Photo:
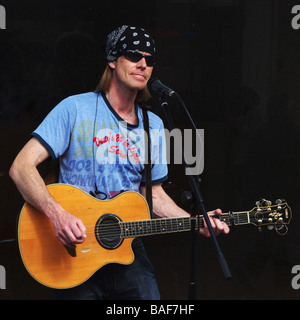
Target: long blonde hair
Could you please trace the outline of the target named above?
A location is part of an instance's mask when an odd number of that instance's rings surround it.
[[[97,91],[99,92],[102,91],[106,93],[108,92],[111,84],[113,73],[113,69],[108,65],[107,65],[99,82],[97,85],[96,90]],[[137,102],[139,103],[143,103],[147,101],[151,96],[147,86],[145,88],[139,91],[138,92],[136,99]]]

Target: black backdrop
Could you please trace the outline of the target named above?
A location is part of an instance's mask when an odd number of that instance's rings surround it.
[[[300,30],[293,29],[291,21],[294,16],[291,11],[298,1],[264,0],[223,0],[115,1],[67,1],[8,0],[0,3],[6,10],[6,29],[0,30],[0,126],[1,134],[0,181],[1,199],[0,222],[0,240],[16,238],[16,220],[23,201],[8,175],[9,168],[18,151],[28,139],[30,133],[50,110],[62,99],[72,94],[94,90],[105,65],[103,48],[106,34],[117,26],[125,24],[142,26],[151,32],[157,42],[158,62],[154,74],[179,93],[188,107],[198,128],[205,129],[205,163],[201,187],[207,209],[221,207],[224,211],[250,210],[261,197],[273,200],[284,197],[293,209],[293,218],[288,235],[283,237],[266,230],[260,232],[253,226],[238,227],[227,236],[219,236],[218,240],[229,265],[233,278],[225,281],[210,239],[201,238],[199,256],[198,299],[297,299],[300,292],[292,288],[292,266],[300,264],[297,184],[299,177],[298,157],[299,153],[299,75]],[[144,241],[156,271],[162,299],[186,299],[189,279],[190,239],[189,234],[150,237]],[[6,289],[0,289],[0,299],[52,299],[52,292],[34,281],[23,267],[15,242],[0,243],[0,264],[6,268]],[[189,187],[181,166],[170,164],[168,181],[164,188],[179,205],[181,192]],[[180,106],[173,101],[170,106],[177,126],[182,129],[190,126]],[[154,98],[150,102],[155,113],[162,114]],[[48,172],[50,163],[40,166],[42,175]]]

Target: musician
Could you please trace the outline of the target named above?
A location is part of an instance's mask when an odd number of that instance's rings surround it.
[[[10,169],[10,175],[25,200],[47,216],[53,224],[55,235],[63,245],[73,248],[86,240],[86,227],[81,220],[66,211],[49,195],[44,182],[37,169],[38,165],[49,158],[58,159],[60,165],[59,182],[75,185],[100,199],[109,199],[123,190],[133,190],[145,195],[145,185],[144,166],[142,161],[144,150],[139,150],[141,137],[138,133],[143,127],[142,111],[139,104],[149,98],[147,83],[151,76],[155,62],[155,43],[149,33],[138,27],[121,26],[108,35],[106,48],[107,66],[95,92],[68,97],[56,106],[33,133],[31,138],[17,156]],[[151,299],[156,300],[160,297],[152,266],[148,259],[140,239],[134,239],[133,246],[135,260],[131,265],[109,264],[103,267],[93,276],[83,284],[71,289],[57,290],[56,299]],[[182,217],[190,215],[175,204],[163,189],[161,183],[167,179],[167,164],[157,161],[152,168],[152,182],[153,214],[158,217]],[[166,152],[162,140],[154,137],[151,141],[152,159],[157,159],[160,152]],[[148,112],[150,130],[163,128],[162,120],[151,112]],[[223,222],[211,219],[212,226],[216,234],[229,232],[228,226]],[[209,236],[209,232],[206,227],[200,230],[202,235]],[[222,210],[218,209],[208,213],[220,215]]]

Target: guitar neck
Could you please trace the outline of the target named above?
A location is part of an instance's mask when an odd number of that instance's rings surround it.
[[[135,221],[121,222],[121,226],[122,230],[123,238],[127,238],[143,236],[160,234],[180,232],[189,231],[191,230],[191,217],[181,217],[177,218],[155,219],[149,220]],[[224,221],[228,226],[249,224],[251,223],[250,218],[249,212],[245,212],[225,213],[217,217],[220,221]],[[204,227],[204,216],[199,216],[195,221],[196,229]]]

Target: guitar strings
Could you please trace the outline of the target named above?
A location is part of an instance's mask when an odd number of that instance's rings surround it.
[[[179,217],[175,218],[160,219],[133,221],[123,221],[115,223],[109,223],[102,225],[87,226],[86,229],[87,230],[86,234],[98,236],[98,235],[107,236],[119,236],[123,238],[138,236],[142,236],[141,232],[147,235],[161,233],[167,233],[185,231],[189,230],[191,226],[190,223],[190,217]],[[255,218],[257,221],[256,214],[264,215],[270,211],[268,210],[263,210],[258,212],[245,211],[229,213],[224,213],[217,217],[219,220],[225,222],[230,226],[232,218],[236,225],[253,223],[252,219]],[[203,227],[204,216],[200,216],[200,228]],[[183,225],[172,225],[172,221],[180,221]],[[196,227],[198,228],[198,222]]]
[[[116,233],[121,233],[119,232],[126,233],[131,233],[141,231],[150,230],[154,230],[159,231],[157,230],[171,229],[170,232],[180,230],[181,226],[174,227],[174,224],[173,226],[169,223],[170,224],[167,223],[162,226],[162,225],[149,224],[149,222],[147,226],[147,222],[152,220],[143,220],[136,222],[138,221],[128,222],[121,222],[108,224],[101,226],[96,226],[92,228],[87,229],[87,234],[108,234],[111,232],[112,235]],[[190,225],[188,225],[184,227],[186,231]],[[187,223],[183,224],[181,225],[185,225]]]
[[[169,228],[172,221],[177,220],[182,220],[191,219],[188,217],[180,217],[178,218],[171,218],[165,219],[149,220],[131,221],[119,222],[120,230],[123,231],[122,227],[129,223],[133,224],[133,226],[128,225],[128,229],[132,231],[138,230],[136,228],[144,229],[147,226],[140,226],[139,224],[147,223],[151,224],[150,228]],[[251,217],[252,219],[255,215],[254,213],[242,211],[243,212],[237,212],[231,213],[234,219],[236,224],[243,224],[247,223],[247,224],[252,222]],[[115,231],[117,223],[111,223],[104,226],[96,226],[86,229],[90,229],[86,233],[94,233],[101,228],[101,232],[106,232]],[[223,213],[222,215],[218,217],[221,221],[225,222],[230,225],[231,224],[230,217],[231,214],[227,213]],[[269,212],[267,210],[258,213],[262,215]],[[165,223],[165,226],[158,226],[154,224]],[[203,216],[200,216],[201,221],[199,222],[202,223],[203,221]],[[177,231],[176,228],[173,228],[173,231]],[[187,229],[191,227],[189,224]],[[204,227],[201,224],[200,227]]]
[[[126,232],[130,234],[136,235],[140,235],[141,230],[143,232],[151,230],[152,233],[159,232],[159,230],[163,232],[171,232],[182,231],[179,226],[172,226],[172,221],[177,220],[183,220],[183,222],[190,221],[190,217],[180,217],[178,218],[174,218],[151,220],[129,221],[114,223],[109,223],[105,225],[101,225],[92,227],[87,227],[87,234],[93,234],[97,235],[102,234],[103,236],[114,235],[122,234]],[[248,223],[248,216],[249,212],[236,212],[232,214],[238,221],[238,224]],[[230,213],[224,213],[218,217],[221,221],[225,222],[230,225]],[[200,227],[203,227],[203,216],[200,216]],[[188,224],[183,231],[191,229],[190,228],[190,224]],[[151,226],[144,225],[148,223]],[[117,227],[119,230],[115,231]],[[171,228],[173,230],[167,230]],[[242,215],[247,215],[245,217]],[[162,226],[162,222],[164,225]]]
[[[183,217],[185,218],[179,218],[164,219],[150,220],[130,221],[114,223],[109,223],[101,226],[97,226],[88,229],[87,234],[91,234],[100,235],[98,234],[107,235],[123,234],[136,235],[142,235],[139,233],[143,232],[152,233],[157,232],[157,233],[166,231],[167,232],[184,231],[190,229],[190,224],[186,224],[189,222],[189,218]],[[174,223],[171,223],[176,220],[182,221],[174,226]]]
[[[118,222],[119,225],[131,224],[136,225],[145,223],[147,224],[148,223],[153,225],[161,223],[172,224],[172,221],[177,220],[183,220],[187,221],[191,218],[187,217],[180,217],[178,218],[174,218],[150,220],[144,220],[134,221],[136,220],[130,221],[126,221]],[[95,232],[93,231],[102,228],[109,227],[113,228],[116,227],[117,223],[108,223],[104,225],[87,226],[86,228],[91,232]],[[248,217],[238,217],[241,213],[233,213],[233,215],[237,217],[239,222],[248,222]],[[225,214],[220,215],[218,219],[225,222],[226,219],[230,220],[230,214]],[[200,217],[201,221],[199,222],[203,222],[203,216]],[[241,212],[244,213],[245,215],[245,212]]]
[[[167,222],[173,223],[170,221],[179,220],[185,220],[187,221],[191,219],[188,217],[180,217],[176,218],[158,219],[141,220],[137,221],[136,220],[130,221],[125,221],[117,222],[122,225],[130,223],[135,224],[141,223],[145,223],[156,224],[164,222],[169,223]],[[248,217],[240,217],[241,214],[246,214],[249,212],[237,212],[232,214],[234,215],[232,216],[236,216],[237,220],[240,221],[248,221]],[[230,219],[230,214],[228,213],[223,213],[222,215],[218,217],[214,217],[214,218],[218,218],[219,220],[223,221],[227,218],[228,219]],[[86,227],[87,229],[94,230],[98,228],[103,228],[104,226],[97,225],[91,226],[93,225],[90,225]],[[108,223],[104,225],[107,226],[116,226],[117,223]],[[203,222],[203,216],[200,216],[200,218]]]

